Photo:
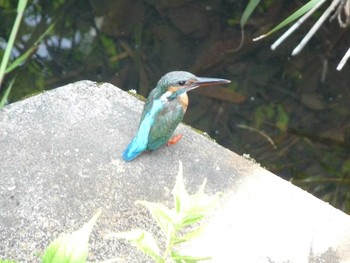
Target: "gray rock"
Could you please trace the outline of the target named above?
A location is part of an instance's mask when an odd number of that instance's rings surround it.
[[[160,232],[145,208],[135,204],[136,200],[156,201],[172,206],[171,190],[174,186],[180,159],[183,163],[185,181],[190,192],[195,192],[207,177],[206,193],[211,194],[221,191],[225,194],[221,206],[208,221],[203,237],[182,248],[191,253],[203,253],[212,256],[212,262],[345,262],[350,259],[350,220],[348,216],[265,170],[255,163],[237,155],[181,124],[177,131],[184,134],[184,138],[176,145],[162,148],[152,153],[145,153],[133,161],[126,164],[121,158],[121,153],[136,132],[143,103],[128,94],[109,84],[99,84],[88,81],[81,81],[11,104],[0,111],[0,154],[1,158],[0,173],[1,177],[0,192],[0,258],[14,259],[23,262],[38,262],[47,245],[62,232],[72,232],[87,222],[98,208],[102,208],[103,212],[94,229],[90,241],[89,261],[100,261],[115,257],[123,259],[118,262],[149,262],[148,258],[124,241],[104,238],[105,234],[137,228],[147,229],[160,237]]]

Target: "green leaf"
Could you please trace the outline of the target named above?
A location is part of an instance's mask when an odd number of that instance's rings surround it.
[[[136,203],[140,204],[144,206],[148,209],[151,214],[153,218],[161,228],[162,230],[165,234],[172,233],[174,232],[174,219],[176,219],[176,214],[165,206],[163,204],[144,201],[137,201]]]
[[[183,226],[187,226],[196,223],[213,211],[216,207],[220,199],[221,193],[218,193],[212,196],[209,196],[205,194],[202,194],[190,196],[189,202],[187,205],[187,211],[182,214],[181,217],[181,225]]]
[[[27,0],[20,0],[17,8],[17,12],[19,13],[23,13],[25,9],[27,2]]]
[[[284,27],[290,23],[294,21],[303,15],[311,9],[321,1],[322,0],[311,0],[300,8],[286,19],[284,20],[279,24],[267,33],[260,36],[252,40],[255,41],[256,41],[266,37],[280,29]]]
[[[53,24],[49,26],[45,31],[35,42],[27,51],[20,56],[18,57],[6,68],[5,73],[6,74],[10,72],[16,68],[20,66],[35,52],[38,47],[40,43],[43,39],[53,28],[55,24]]]
[[[289,122],[289,118],[288,114],[281,105],[278,105],[277,110],[277,118],[276,125],[280,130],[284,132],[287,131],[288,126]]]
[[[93,227],[101,213],[101,209],[99,209],[88,223],[87,223],[80,229],[70,234],[64,234],[56,239],[49,245],[44,254],[42,260],[45,263],[58,263],[62,262],[71,263],[82,263],[86,262],[87,257],[88,253],[88,243],[89,237]]]
[[[188,226],[194,224],[198,222],[206,216],[206,214],[205,213],[201,213],[201,211],[198,212],[190,211],[190,214],[183,216],[181,220],[181,223],[178,228],[182,228],[186,226]]]
[[[176,229],[178,230],[186,226],[196,223],[209,213],[216,205],[219,198],[219,193],[213,196],[209,196],[204,193],[204,189],[206,184],[206,179],[205,179],[197,192],[193,195],[189,195],[185,188],[183,179],[182,164],[183,163],[179,162],[179,170],[175,186],[173,190],[174,201],[175,203],[176,220],[173,221],[176,225]]]
[[[350,174],[350,160],[347,160],[343,162],[341,169],[341,173],[344,174]]]
[[[243,28],[253,12],[256,8],[257,6],[260,2],[260,0],[250,0],[242,15],[240,22],[241,28]]]
[[[27,0],[19,0],[17,10],[17,15],[13,26],[11,32],[1,63],[0,68],[0,88],[4,78],[5,72],[6,67],[7,67],[10,56],[14,43],[22,18],[25,7],[27,3]]]
[[[7,10],[11,8],[11,2],[6,0],[0,0],[0,8],[3,10]],[[0,262],[1,263],[1,260]]]
[[[212,258],[210,257],[197,257],[186,255],[182,255],[176,252],[172,251],[171,256],[174,261],[175,259],[175,262],[184,263],[182,262],[191,263],[195,263],[200,261],[209,260]]]
[[[206,226],[205,225],[201,225],[193,229],[189,232],[185,233],[186,234],[176,236],[173,242],[174,246],[175,245],[192,240],[201,236],[202,235],[204,230]]]
[[[117,55],[117,52],[115,42],[112,38],[102,35],[100,37],[100,40],[102,44],[104,49],[109,56],[109,57],[113,57]]]
[[[275,114],[276,106],[274,103],[270,103],[270,104],[259,106],[256,110],[254,115],[255,119],[255,126],[259,129],[263,123],[267,120],[270,120],[274,118]]]
[[[187,205],[189,199],[189,195],[186,190],[185,188],[183,176],[183,168],[181,160],[179,163],[179,169],[175,185],[172,192],[174,200],[175,211],[177,214],[181,214],[182,212],[187,210],[186,207],[186,203]]]
[[[162,259],[160,255],[160,251],[158,247],[157,243],[152,234],[144,230],[140,229],[134,229],[134,230],[127,232],[114,233],[107,235],[108,238],[112,238],[125,239],[131,242],[131,244],[135,246],[143,252],[153,258],[156,262],[161,262]]]
[[[0,109],[4,107],[8,102],[8,98],[12,89],[12,87],[14,83],[15,79],[12,79],[9,85],[5,91],[4,95],[3,96],[0,101]]]

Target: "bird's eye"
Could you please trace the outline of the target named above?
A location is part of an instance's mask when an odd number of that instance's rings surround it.
[[[186,83],[186,81],[180,81],[177,83],[181,86],[184,86]]]

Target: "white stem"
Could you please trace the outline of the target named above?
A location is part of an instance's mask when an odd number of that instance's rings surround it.
[[[342,70],[343,67],[349,58],[350,56],[350,47],[344,56],[339,63],[336,69],[339,71]]]
[[[311,9],[305,14],[296,22],[280,37],[271,45],[271,50],[275,50],[279,45],[301,25],[327,0],[322,0],[319,2]]]
[[[310,30],[305,36],[296,48],[293,50],[292,55],[293,56],[294,56],[300,53],[300,52],[308,42],[311,38],[316,32],[324,22],[330,15],[330,14],[335,8],[339,3],[342,0],[333,0],[331,4],[322,15]]]

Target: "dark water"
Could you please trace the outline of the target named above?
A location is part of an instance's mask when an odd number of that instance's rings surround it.
[[[240,37],[239,19],[245,7],[246,1],[163,1],[149,0],[115,1],[80,0],[41,1],[29,2],[12,54],[13,58],[29,49],[46,29],[55,22],[54,27],[37,47],[25,64],[7,76],[1,92],[12,79],[17,78],[10,96],[11,102],[33,94],[79,80],[86,79],[102,82],[109,82],[125,90],[134,89],[146,97],[162,75],[171,70],[187,70],[199,76],[226,78],[232,80],[231,86],[219,88],[208,88],[190,94],[190,107],[185,118],[185,122],[208,133],[221,144],[240,154],[247,153],[275,173],[295,183],[345,211],[350,211],[349,196],[350,159],[349,155],[350,116],[349,112],[350,86],[350,67],[346,66],[340,73],[334,69],[350,44],[349,30],[340,28],[336,22],[326,23],[299,56],[291,58],[290,53],[317,18],[312,19],[275,52],[270,51],[270,46],[280,33],[254,44],[251,39],[265,32],[274,25],[288,16],[298,6],[294,2],[276,5],[263,2],[245,27],[246,38],[243,47],[237,52],[231,51],[239,45]],[[0,46],[2,53],[15,19],[17,1],[5,1],[0,4]]]

